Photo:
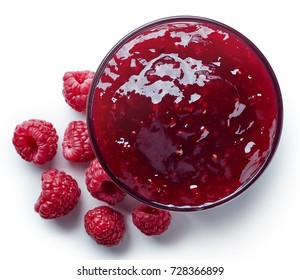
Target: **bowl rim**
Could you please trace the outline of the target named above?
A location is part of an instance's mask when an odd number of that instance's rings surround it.
[[[264,55],[253,42],[244,35],[235,29],[223,23],[206,17],[186,15],[180,15],[176,16],[173,16],[161,18],[147,23],[140,26],[130,32],[118,41],[110,50],[103,59],[97,69],[88,93],[86,115],[88,134],[92,148],[97,159],[112,181],[125,192],[139,201],[147,205],[165,210],[184,212],[204,210],[212,208],[226,203],[237,197],[251,186],[261,175],[269,165],[275,154],[279,144],[283,127],[283,102],[279,84],[275,74],[270,64]],[[277,110],[276,129],[272,143],[269,149],[268,154],[258,170],[236,190],[229,195],[217,201],[207,203],[197,206],[180,206],[168,204],[168,205],[153,201],[141,196],[133,191],[122,182],[118,180],[106,164],[106,162],[102,156],[96,140],[96,135],[93,126],[93,109],[92,111],[95,90],[98,84],[100,76],[101,76],[107,64],[118,50],[127,42],[139,33],[155,26],[167,23],[177,22],[179,21],[189,21],[210,24],[219,27],[228,31],[236,36],[254,51],[263,64],[272,82],[274,88]]]

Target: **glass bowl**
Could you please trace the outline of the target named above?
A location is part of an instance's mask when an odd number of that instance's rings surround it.
[[[104,58],[96,72],[89,94],[87,108],[87,121],[90,139],[97,158],[111,179],[125,192],[144,203],[154,207],[177,211],[188,211],[201,210],[217,206],[237,196],[249,187],[262,173],[270,162],[277,148],[282,128],[283,108],[280,89],[274,73],[266,58],[252,42],[236,30],[222,23],[210,19],[192,16],[179,16],[160,19],[142,26],[128,34],[115,45]]]

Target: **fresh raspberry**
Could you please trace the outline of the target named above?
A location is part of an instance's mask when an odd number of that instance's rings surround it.
[[[57,218],[65,215],[69,213],[78,203],[81,192],[75,179],[74,179],[69,175],[62,171],[58,171],[57,169],[50,169],[42,174],[42,191],[34,207],[35,211],[39,213],[42,218],[49,219]]]
[[[154,208],[151,207],[143,204],[141,204],[132,210],[132,219],[133,223],[140,231],[146,235],[159,235],[166,231],[170,225],[172,216],[171,216],[170,212]]]
[[[94,158],[94,154],[91,146],[88,134],[86,122],[82,121],[71,121],[68,125],[65,131],[62,145],[63,151],[63,155],[67,160],[77,162],[86,162]]]
[[[90,86],[94,77],[95,73],[91,71],[69,71],[64,74],[63,79],[63,95],[66,101],[71,107],[77,111],[81,112],[85,112],[86,108],[87,98]]]
[[[97,159],[94,159],[90,164],[86,171],[86,182],[87,188],[93,197],[97,199],[105,202],[111,205],[113,205],[123,200],[126,195],[118,186],[113,183],[102,167]]]
[[[51,123],[43,120],[35,119],[31,119],[21,123],[17,125],[14,132],[12,141],[15,148],[18,154],[25,160],[31,162],[38,165],[42,165],[49,161],[53,159],[57,151],[57,147],[58,137],[57,133],[55,129]]]
[[[99,244],[109,246],[113,246],[119,244],[123,238],[125,233],[125,224],[123,215],[119,212],[107,206],[99,206],[89,211],[85,214],[84,221],[84,225],[87,233]]]

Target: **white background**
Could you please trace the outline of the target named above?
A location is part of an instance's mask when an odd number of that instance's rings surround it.
[[[300,58],[299,30],[300,22],[295,1],[257,1],[209,0],[135,1],[88,1],[32,1],[11,0],[0,2],[0,102],[1,106],[0,137],[0,213],[1,217],[0,244],[1,266],[0,275],[7,275],[2,279],[32,278],[47,267],[52,267],[52,275],[55,271],[55,259],[71,265],[90,260],[118,260],[119,265],[125,260],[175,260],[214,261],[218,260],[229,261],[233,266],[241,260],[249,272],[240,270],[240,274],[245,280],[250,271],[262,271],[264,262],[270,268],[274,262],[281,265],[273,266],[273,271],[263,271],[275,277],[279,272],[293,275],[293,264],[299,258],[300,188],[299,182],[300,104],[299,68]],[[61,154],[61,142],[65,128],[70,121],[85,118],[84,114],[73,111],[65,102],[62,96],[62,78],[65,71],[82,70],[96,70],[103,57],[118,40],[136,27],[153,20],[171,15],[196,15],[218,20],[240,31],[256,44],[265,55],[274,69],[281,87],[285,110],[284,127],[280,144],[273,161],[258,181],[237,199],[214,209],[192,213],[174,213],[171,228],[160,237],[148,237],[141,234],[131,223],[130,211],[136,202],[128,198],[116,208],[126,215],[127,235],[121,245],[111,248],[99,246],[85,233],[83,226],[83,215],[90,209],[100,204],[88,194],[84,181],[84,175],[87,164],[76,164],[65,161]],[[40,181],[41,173],[51,167],[64,170],[76,178],[82,190],[82,197],[79,206],[68,216],[55,220],[48,221],[40,218],[32,209],[41,189]],[[17,155],[11,142],[13,132],[16,124],[31,118],[45,119],[53,123],[60,137],[58,153],[52,162],[40,167],[24,161]],[[71,270],[64,273],[74,280]]]

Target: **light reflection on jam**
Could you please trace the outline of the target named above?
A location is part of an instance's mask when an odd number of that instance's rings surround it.
[[[100,78],[96,88],[92,106],[93,126],[101,156],[110,171],[115,175],[117,179],[141,197],[160,204],[179,206],[195,206],[217,201],[230,195],[257,172],[270,152],[277,124],[276,94],[267,70],[254,51],[234,35],[211,24],[192,22],[187,23],[179,22],[160,25],[137,35],[118,50],[110,60]]]

